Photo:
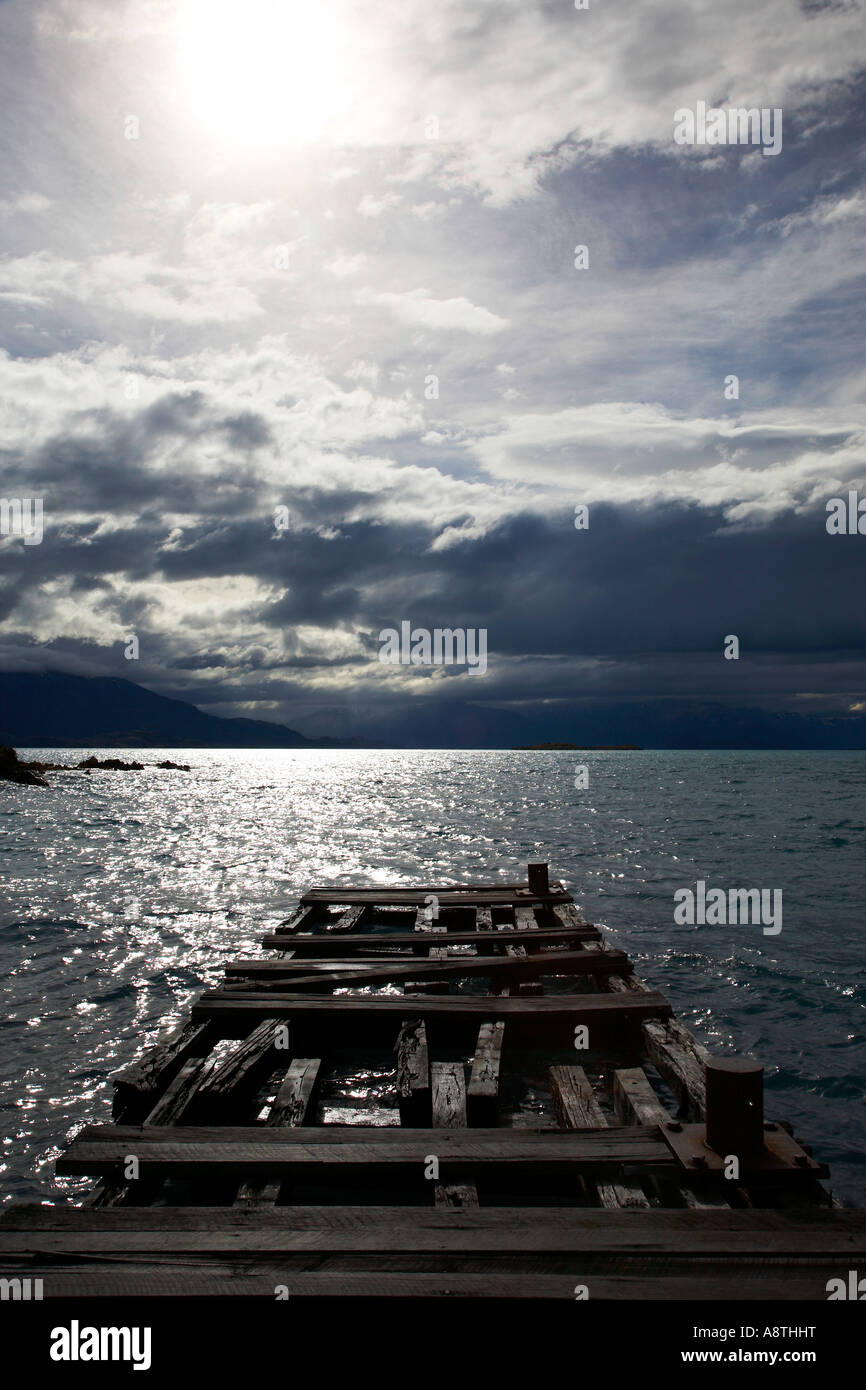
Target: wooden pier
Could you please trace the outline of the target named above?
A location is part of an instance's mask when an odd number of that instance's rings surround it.
[[[754,1062],[708,1058],[659,993],[648,988],[540,865],[531,865],[526,883],[490,886],[315,888],[304,895],[294,916],[262,941],[269,954],[228,963],[221,987],[203,992],[186,1023],[115,1078],[114,1124],[84,1128],[57,1161],[57,1173],[99,1179],[83,1205],[15,1205],[0,1220],[0,1270],[43,1281],[43,1298],[264,1296],[300,1298],[826,1300],[828,1281],[866,1267],[866,1212],[841,1210],[822,1184],[829,1172],[777,1117],[764,1118],[760,1068]]]

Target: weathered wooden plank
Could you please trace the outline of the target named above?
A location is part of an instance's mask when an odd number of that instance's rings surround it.
[[[658,1098],[642,1068],[617,1069],[614,1074],[613,1094],[616,1113],[622,1123],[653,1124],[666,1124],[671,1118]],[[678,1190],[686,1206],[696,1210],[726,1208],[729,1202],[722,1195],[696,1192],[689,1184],[680,1183]]]
[[[649,1058],[678,1097],[681,1117],[691,1120],[701,1120],[705,1115],[706,1092],[704,1073],[708,1053],[683,1026],[671,1017],[662,1025],[650,1019],[642,1024],[642,1034]],[[601,989],[622,995],[648,995],[652,993],[649,987],[632,972],[606,975],[600,982]],[[553,911],[558,921],[574,923],[578,915],[575,909],[566,905]],[[591,944],[586,949],[600,949]]]
[[[135,1145],[136,1151],[176,1143],[189,1143],[215,1147],[259,1143],[278,1148],[287,1146],[350,1147],[357,1143],[402,1150],[409,1142],[421,1144],[431,1135],[429,1127],[405,1129],[395,1125],[380,1126],[327,1124],[298,1129],[286,1129],[256,1124],[235,1124],[215,1125],[201,1123],[173,1127],[111,1124],[85,1126],[71,1142],[72,1146],[81,1143]],[[448,1131],[447,1138],[458,1146],[475,1137],[482,1144],[519,1149],[543,1140],[552,1151],[588,1151],[620,1143],[625,1155],[646,1144],[656,1153],[663,1151],[676,1161],[658,1126],[630,1126],[594,1127],[581,1133],[561,1131],[543,1127],[530,1128],[488,1127],[462,1131],[462,1137]]]
[[[374,1165],[384,1174],[401,1171],[421,1177],[431,1141],[430,1130],[353,1128],[350,1134],[337,1139],[327,1131],[341,1127],[282,1129],[219,1127],[209,1131],[155,1127],[124,1134],[124,1127],[87,1127],[56,1162],[59,1175],[98,1174],[116,1176],[132,1153],[137,1157],[141,1176],[257,1179],[309,1170],[340,1169],[345,1175]],[[442,1181],[470,1177],[478,1170],[500,1170],[541,1175],[557,1171],[614,1176],[623,1163],[638,1164],[650,1170],[673,1172],[676,1166],[668,1148],[655,1131],[637,1128],[576,1132],[509,1130],[441,1129],[435,1136]]]
[[[499,1110],[499,1087],[501,1060],[504,1041],[505,1023],[501,1020],[496,1022],[486,1021],[480,1025],[467,1094],[467,1105],[468,1121],[473,1126],[491,1126],[496,1124]]]
[[[329,934],[355,934],[363,924],[370,911],[369,905],[358,904],[353,906],[348,906],[336,921],[326,921],[326,929]]]
[[[434,895],[448,908],[460,907],[511,906],[516,902],[522,905],[551,904],[559,905],[571,902],[571,898],[559,885],[551,884],[549,894],[532,894],[526,884],[489,887],[471,887],[435,886],[403,888],[317,888],[306,891],[301,900],[301,904],[322,903],[348,905],[358,904],[391,906],[424,907],[426,896]]]
[[[303,930],[307,931],[322,919],[324,909],[319,905],[300,905],[290,917],[281,921],[277,930],[281,935],[296,932]]]
[[[444,921],[437,915],[433,916],[433,903],[416,909],[415,931],[430,936],[435,935],[436,940],[446,937],[447,931]],[[404,993],[448,994],[449,988],[447,981],[443,983],[440,977],[418,977],[417,985],[414,978],[405,978]],[[447,948],[431,947],[427,951],[428,961],[440,962],[448,956]]]
[[[198,1086],[196,1098],[196,1110],[215,1113],[221,1118],[248,1095],[253,1088],[263,1082],[270,1071],[286,1060],[286,1047],[279,1046],[281,1025],[285,1027],[285,1017],[265,1016],[259,1024],[234,1048],[228,1056],[211,1069]]]
[[[642,1068],[625,1068],[614,1071],[613,1081],[613,1093],[614,1107],[622,1124],[634,1123],[646,1125],[665,1124],[671,1117],[659,1100]]]
[[[706,1089],[704,1075],[706,1052],[681,1025],[671,1018],[669,1028],[657,1023],[641,1027],[649,1058],[678,1097],[681,1117],[697,1121],[705,1117]],[[613,983],[617,976],[606,977]]]
[[[553,1101],[558,1121],[563,1128],[576,1130],[598,1128],[604,1128],[608,1122],[594,1095],[593,1089],[583,1069],[577,1066],[553,1066],[548,1069]]]
[[[129,1183],[122,1181],[114,1181],[100,1180],[84,1197],[81,1205],[83,1209],[109,1209],[114,1207],[125,1199],[129,1192]]]
[[[215,1065],[211,1058],[192,1057],[185,1063],[142,1123],[148,1125],[168,1125],[177,1123],[188,1113],[194,1104],[199,1087]]]
[[[321,1059],[297,1058],[292,1061],[277,1091],[274,1101],[269,1110],[265,1124],[270,1127],[289,1126],[300,1126],[308,1123],[313,1111],[313,1098],[321,1066]],[[256,1203],[265,1206],[272,1205],[279,1196],[282,1184],[278,1180],[264,1183],[242,1183],[238,1190],[236,1202]]]
[[[704,1118],[706,1098],[704,1072],[708,1053],[681,1024],[672,1018],[665,1026],[654,1024],[642,1028],[644,1040],[650,1060],[678,1096],[681,1117],[697,1120]],[[600,982],[603,989],[617,994],[648,995],[653,991],[632,972],[608,975]]]
[[[287,1247],[294,1233],[313,1232],[315,1247],[349,1252],[379,1249],[400,1252],[415,1250],[570,1251],[599,1256],[658,1253],[681,1258],[769,1256],[849,1257],[866,1264],[866,1211],[816,1207],[787,1210],[727,1208],[703,1212],[657,1207],[636,1218],[633,1213],[584,1207],[482,1207],[463,1219],[427,1206],[278,1206],[264,1218],[254,1211],[222,1206],[132,1207],[87,1210],[69,1205],[47,1206],[35,1203],[9,1206],[0,1218],[0,1233],[11,1238],[0,1249],[1,1253],[30,1250],[33,1234],[99,1238],[108,1233],[119,1233],[118,1249],[156,1250],[175,1234],[189,1233],[189,1248],[247,1252]],[[158,1238],[151,1246],[146,1243],[148,1232]]]
[[[467,1122],[467,1106],[465,1077],[462,1063],[450,1062],[433,1062],[431,1066],[432,1111],[433,1127],[437,1129],[465,1127]]]
[[[579,911],[570,898],[567,902],[555,904],[552,909],[554,918],[565,928],[573,929],[594,925],[588,923]]]
[[[396,1086],[401,1124],[405,1126],[430,1124],[431,1108],[431,1091],[429,1057],[424,1019],[403,1020],[395,1048],[397,1057],[396,1072]]]
[[[189,1111],[200,1084],[214,1064],[210,1058],[193,1056],[187,1060],[165,1090],[144,1120],[146,1125],[171,1125],[181,1120]],[[101,1182],[85,1197],[83,1205],[90,1207],[111,1207],[130,1200],[134,1196],[136,1202],[154,1200],[159,1191],[160,1183],[147,1183],[124,1181]]]
[[[162,1091],[190,1057],[203,1055],[210,1051],[219,1034],[205,1021],[196,1020],[178,1025],[136,1061],[118,1071],[112,1078],[115,1087],[113,1109],[115,1116],[139,1118],[151,1108]]]
[[[325,957],[331,955],[344,955],[348,950],[361,949],[368,955],[378,948],[385,950],[407,947],[426,952],[428,945],[416,932],[386,932],[372,929],[368,932],[348,934],[319,933],[293,937],[291,943],[294,957],[301,958],[306,954]],[[578,923],[572,927],[538,928],[532,935],[530,948],[534,950],[548,944],[563,944],[579,941],[601,941],[601,935],[595,926]],[[448,929],[448,945],[462,944],[485,948],[491,945],[484,931]],[[527,945],[526,933],[508,926],[495,929],[495,945],[511,942]],[[265,948],[284,951],[288,945],[286,937],[270,932],[261,939]]]
[[[593,1093],[592,1087],[583,1068],[576,1066],[556,1066],[549,1069],[550,1084],[557,1116],[564,1127],[575,1130],[602,1129],[607,1125],[607,1120]],[[641,1185],[634,1182],[598,1182],[592,1185],[602,1208],[649,1209],[650,1203]]]
[[[432,1093],[432,1119],[434,1129],[465,1127],[467,1122],[466,1087],[463,1063],[450,1062],[446,1063],[438,1062],[431,1066]],[[459,1183],[435,1182],[434,1199],[437,1208],[466,1210],[479,1207],[477,1187],[473,1181],[469,1180]],[[436,1139],[431,1135],[431,1148],[436,1149]]]
[[[278,1090],[265,1122],[269,1126],[291,1125],[298,1126],[309,1123],[313,1107],[313,1101],[321,1067],[321,1059],[294,1058]]]
[[[560,1207],[558,1221],[548,1211],[529,1225],[506,1220],[521,1208],[500,1208],[502,1223],[492,1227],[457,1221],[436,1226],[403,1218],[394,1221],[391,1208],[379,1208],[377,1221],[355,1222],[352,1209],[338,1208],[345,1218],[338,1225],[276,1220],[283,1212],[302,1213],[304,1208],[277,1208],[264,1214],[256,1208],[208,1208],[211,1224],[197,1227],[145,1226],[12,1230],[0,1226],[0,1258],[5,1262],[22,1256],[151,1255],[254,1257],[258,1255],[288,1255],[319,1251],[322,1255],[371,1253],[395,1255],[416,1253],[514,1255],[573,1254],[585,1256],[587,1268],[656,1256],[661,1268],[703,1260],[722,1264],[750,1259],[849,1262],[866,1255],[866,1237],[841,1231],[827,1233],[827,1244],[816,1245],[816,1231],[805,1230],[788,1233],[730,1230],[672,1232],[645,1221],[656,1212],[641,1213],[584,1208],[587,1215],[629,1217],[631,1229],[611,1229],[611,1235],[572,1219],[572,1210]],[[173,1208],[118,1208],[92,1214],[171,1212]],[[255,1219],[246,1225],[228,1224],[227,1212],[245,1211]],[[414,1209],[447,1218],[449,1206]],[[701,1222],[701,1213],[676,1210]],[[475,1206],[473,1217],[492,1210]]]
[[[436,1023],[437,1035],[452,1038],[483,1021],[510,1020],[510,1032],[519,1038],[570,1043],[577,1025],[586,1024],[593,1036],[609,1027],[637,1022],[647,1017],[667,1016],[671,1007],[661,995],[618,995],[599,993],[590,995],[554,995],[531,999],[482,997],[466,995],[418,997],[412,1001],[413,1013]],[[302,1038],[326,1031],[332,1039],[363,1036],[367,1041],[383,1036],[406,1011],[407,1001],[397,996],[324,996],[303,993],[216,991],[205,992],[192,1008],[195,1020],[212,1020],[226,1036],[246,1033],[254,1021],[291,1018],[294,1038],[297,1031]]]
[[[534,910],[532,906],[517,906],[514,911],[515,925],[518,931],[537,930],[538,926]]]
[[[462,1063],[438,1062],[431,1065],[433,1127],[437,1129],[465,1127],[467,1119],[465,1075]],[[436,1181],[434,1189],[435,1207],[464,1210],[478,1207],[479,1203],[476,1183],[470,1180],[458,1183]],[[431,1134],[430,1146],[432,1151],[436,1152],[437,1138]]]
[[[423,962],[395,958],[383,961],[353,961],[335,966],[328,962],[315,966],[303,959],[288,963],[242,959],[229,962],[224,969],[228,980],[240,976],[258,986],[275,989],[322,988],[389,981],[450,979],[498,973],[503,981],[509,977],[527,979],[541,975],[599,975],[622,969],[629,959],[623,952],[551,951],[529,955],[523,946],[509,946],[505,957],[448,955],[454,948],[446,946],[429,950],[431,959]]]
[[[480,1207],[477,1187],[474,1182],[469,1181],[464,1183],[436,1184],[435,1198],[437,1208],[441,1208],[464,1211]]]

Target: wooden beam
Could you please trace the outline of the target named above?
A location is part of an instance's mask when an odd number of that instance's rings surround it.
[[[614,1074],[613,1092],[615,1109],[621,1123],[652,1124],[666,1124],[671,1118],[658,1098],[642,1068],[617,1069]],[[723,1196],[708,1192],[704,1193],[698,1192],[688,1184],[679,1183],[678,1191],[685,1205],[691,1209],[700,1210],[726,1208],[729,1204]]]
[[[314,1109],[313,1100],[321,1069],[321,1059],[294,1058],[278,1090],[265,1122],[269,1126],[299,1126],[309,1123]]]
[[[527,884],[490,887],[465,887],[439,886],[404,888],[361,888],[341,889],[337,888],[311,889],[302,896],[301,905],[320,903],[350,905],[424,907],[426,896],[434,895],[440,899],[440,905],[450,908],[459,907],[511,906],[516,902],[523,905],[542,904],[559,905],[573,901],[560,886],[552,884],[547,894],[531,893]]]
[[[419,1126],[430,1123],[431,1111],[431,1091],[429,1057],[424,1019],[403,1020],[395,1048],[397,1056],[396,1073],[396,1086],[401,1124]]]
[[[431,1131],[394,1128],[327,1126],[298,1129],[271,1129],[263,1127],[87,1127],[57,1160],[58,1175],[102,1174],[117,1177],[131,1154],[137,1157],[141,1177],[192,1177],[204,1180],[218,1178],[246,1180],[336,1169],[344,1176],[375,1168],[385,1177],[399,1171],[422,1178],[425,1155],[430,1152]],[[471,1177],[477,1171],[497,1170],[542,1175],[556,1172],[614,1176],[623,1163],[640,1164],[651,1170],[676,1172],[675,1160],[656,1130],[636,1127],[575,1133],[500,1129],[442,1129],[435,1137],[442,1181]]]
[[[288,918],[281,921],[277,930],[281,934],[289,934],[303,930],[308,930],[322,919],[322,908],[318,905],[302,905]]]
[[[466,1088],[463,1064],[454,1062],[433,1062],[431,1066],[432,1116],[434,1129],[466,1127]]]
[[[294,955],[300,957],[307,953],[317,956],[344,955],[348,948],[369,951],[407,947],[426,953],[429,944],[423,940],[423,934],[412,932],[385,932],[371,930],[367,932],[350,934],[319,933],[292,937],[291,944]],[[564,944],[577,941],[601,941],[600,933],[595,926],[579,923],[572,927],[539,928],[532,934],[531,949],[535,950],[545,944]],[[464,944],[487,947],[491,944],[484,931],[472,930],[465,931],[448,929],[448,945]],[[496,946],[509,942],[527,945],[526,932],[508,926],[495,929],[494,938]],[[262,943],[267,949],[285,950],[289,943],[286,937],[272,932],[262,938]]]
[[[455,1062],[435,1062],[431,1067],[432,1099],[432,1120],[434,1129],[451,1128],[465,1128],[467,1123],[467,1105],[465,1077],[463,1064]],[[441,1181],[435,1182],[434,1197],[436,1207],[455,1209],[477,1208],[479,1204],[476,1182],[468,1180],[461,1183],[448,1183]],[[431,1147],[435,1152],[436,1144],[435,1137],[431,1135]]]
[[[205,1021],[195,1020],[175,1027],[136,1061],[116,1072],[112,1079],[115,1087],[113,1109],[115,1117],[138,1119],[151,1109],[159,1096],[188,1059],[205,1055],[209,1052],[219,1034]]]
[[[554,1066],[549,1069],[551,1089],[558,1118],[564,1127],[571,1130],[602,1129],[607,1126],[607,1120],[593,1093],[592,1087],[583,1068],[576,1066]],[[596,1181],[591,1185],[601,1206],[608,1209],[649,1209],[650,1203],[641,1185],[633,1182]]]
[[[269,1127],[292,1126],[301,1126],[308,1122],[313,1110],[313,1098],[321,1066],[321,1059],[296,1058],[292,1062],[279,1087],[265,1122]],[[244,1183],[240,1185],[236,1198],[237,1203],[247,1202],[264,1206],[272,1206],[278,1199],[282,1185],[279,1180],[262,1183]]]
[[[193,1057],[186,1062],[144,1120],[145,1125],[170,1125],[179,1122],[193,1107],[199,1087],[216,1064],[211,1058]]]
[[[349,906],[339,917],[336,921],[325,919],[325,929],[328,933],[353,934],[361,927],[370,910],[368,906],[359,904],[354,906]]]
[[[355,961],[343,963],[336,967],[327,962],[316,967],[302,960],[289,963],[243,959],[230,962],[225,967],[226,977],[233,981],[238,975],[267,988],[325,987],[408,979],[433,980],[495,974],[525,978],[547,975],[571,976],[609,973],[628,965],[628,958],[623,952],[551,951],[529,955],[522,946],[505,948],[510,954],[503,958],[447,954],[453,947],[431,948],[430,956],[436,958],[423,962],[394,958],[382,961]]]
[[[473,996],[419,997],[412,1000],[412,1012],[429,1021],[435,1020],[438,1033],[452,1038],[484,1021],[511,1020],[514,1036],[527,1040],[572,1043],[576,1026],[586,1024],[593,1033],[650,1017],[665,1017],[671,1008],[662,995],[648,994],[640,996],[597,993],[589,995],[555,995],[530,999]],[[337,996],[296,993],[264,993],[216,990],[204,993],[192,1008],[196,1021],[211,1020],[227,1036],[246,1033],[256,1020],[292,1019],[293,1043],[298,1031],[302,1038],[326,1032],[330,1038],[372,1039],[386,1035],[407,1011],[407,999],[394,996]]]
[[[196,1098],[196,1108],[200,1113],[211,1112],[223,1118],[245,1099],[254,1087],[260,1085],[279,1063],[286,1061],[286,1049],[277,1049],[276,1044],[278,1027],[285,1026],[285,1019],[267,1014],[254,1029],[229,1054],[212,1068],[198,1087]]]
[[[486,1021],[480,1025],[467,1094],[467,1105],[468,1121],[472,1126],[492,1126],[497,1123],[499,1111],[499,1086],[502,1050],[504,1041],[505,1023],[501,1020],[496,1022]]]
[[[88,1233],[96,1240],[114,1234],[115,1250],[154,1250],[175,1234],[185,1238],[184,1250],[204,1249],[247,1252],[290,1249],[295,1235],[310,1234],[314,1248],[352,1252],[378,1250],[400,1252],[450,1250],[510,1252],[570,1251],[595,1256],[644,1257],[655,1252],[671,1257],[841,1257],[866,1265],[866,1210],[798,1209],[724,1209],[700,1213],[677,1208],[654,1208],[636,1219],[632,1213],[585,1207],[483,1207],[461,1217],[429,1206],[357,1206],[305,1205],[276,1207],[263,1221],[259,1214],[227,1206],[127,1207],[90,1211],[64,1204],[21,1203],[5,1208],[0,1218],[1,1254],[28,1250],[37,1234],[49,1240],[70,1236],[79,1244]]]

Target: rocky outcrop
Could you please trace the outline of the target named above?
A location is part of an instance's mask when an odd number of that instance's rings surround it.
[[[144,765],[138,762],[126,762],[115,758],[99,759],[94,756],[77,763],[77,769],[89,772],[95,769],[118,771],[134,770],[139,771],[144,769]]]
[[[143,764],[139,762],[128,762],[115,758],[100,759],[92,756],[76,764],[64,764],[37,761],[21,762],[15,749],[8,747],[0,747],[0,779],[27,785],[48,786],[42,774],[50,772],[82,771],[88,774],[95,770],[126,771],[141,771],[151,767],[167,770],[191,771],[191,767],[166,760],[157,764]]]
[[[95,769],[118,771],[134,770],[139,771],[149,766],[155,766],[161,769],[170,770],[181,770],[187,772],[191,770],[190,766],[178,764],[168,760],[155,764],[144,764],[137,762],[125,762],[117,758],[98,759],[94,755],[76,765],[77,770],[82,770],[89,772]]]
[[[19,784],[46,787],[49,785],[38,771],[19,761],[17,753],[13,747],[0,747],[0,780],[8,781]]]

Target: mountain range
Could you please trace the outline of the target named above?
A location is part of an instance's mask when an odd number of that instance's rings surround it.
[[[188,701],[164,696],[123,678],[87,677],[58,672],[0,672],[0,743],[14,747],[303,748],[508,749],[558,743],[590,747],[636,745],[648,749],[866,749],[866,711],[856,704],[847,714],[812,711],[804,713],[690,698],[658,700],[585,698],[508,710],[490,702],[445,698],[399,706],[374,704],[354,709],[344,737],[309,737],[276,721],[208,715]]]
[[[0,746],[29,747],[312,748],[338,748],[364,746],[363,740],[309,739],[291,728],[267,721],[207,715],[188,702],[163,696],[125,679],[100,677],[88,678],[54,671],[42,673],[0,672]]]

